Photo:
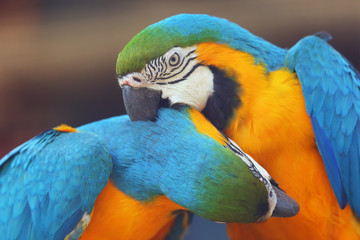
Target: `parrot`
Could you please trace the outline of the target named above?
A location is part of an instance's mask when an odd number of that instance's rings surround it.
[[[298,201],[301,209],[298,215],[292,218],[273,218],[263,224],[249,224],[229,223],[226,228],[230,239],[360,239],[360,79],[359,74],[352,64],[328,43],[331,38],[330,34],[324,32],[304,37],[292,47],[288,49],[281,48],[255,35],[238,25],[225,19],[203,14],[179,14],[167,18],[149,26],[133,37],[120,52],[116,64],[118,82],[122,88],[125,107],[130,119],[155,120],[159,109],[164,108],[175,108],[180,105],[188,106],[199,111],[220,131],[235,142],[281,183],[284,190]],[[135,101],[128,97],[135,94],[140,97]]]
[[[188,210],[213,221],[251,223],[264,221],[271,217],[288,217],[296,215],[300,209],[298,203],[284,192],[273,178],[252,158],[240,149],[238,145],[220,132],[198,110],[181,105],[176,109],[164,108],[158,111],[157,121],[131,121],[127,115],[117,116],[87,124],[76,128],[65,125],[61,125],[40,134],[11,151],[0,160],[0,233],[3,239],[157,239],[181,239],[189,220]]]

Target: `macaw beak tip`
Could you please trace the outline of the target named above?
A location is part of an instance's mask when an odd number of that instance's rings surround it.
[[[277,198],[277,202],[274,211],[273,209],[272,217],[291,217],[297,215],[300,209],[299,205],[296,201],[283,191],[277,187],[273,185]]]
[[[161,95],[160,91],[153,90],[146,88],[135,88],[125,84],[122,88],[123,99],[126,111],[132,121],[154,121],[156,117],[159,106]]]

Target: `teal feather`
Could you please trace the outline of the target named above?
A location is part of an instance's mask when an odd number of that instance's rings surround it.
[[[150,201],[154,195],[165,195],[179,204],[208,219],[233,222],[253,221],[260,216],[251,211],[268,197],[263,184],[250,173],[248,167],[232,151],[208,136],[199,133],[190,118],[186,109],[181,111],[169,109],[161,109],[158,114],[157,122],[131,122],[127,117],[117,117],[93,123],[80,127],[79,130],[92,132],[100,136],[108,148],[112,157],[114,165],[114,170],[111,175],[112,182],[123,192],[140,201]],[[234,187],[239,190],[234,193]],[[116,133],[117,138],[113,138]]]
[[[5,239],[64,239],[78,224],[84,213],[91,213],[95,200],[110,178],[118,189],[139,201],[152,201],[156,196],[165,195],[175,202],[206,218],[220,221],[243,222],[255,222],[267,212],[268,194],[264,183],[254,176],[247,165],[231,150],[209,136],[198,132],[187,109],[180,110],[164,109],[159,112],[159,117],[156,122],[131,122],[128,116],[115,117],[86,125],[79,128],[79,132],[68,133],[49,130],[30,140],[12,151],[0,160],[0,231]]]
[[[327,43],[323,40],[314,36],[310,36],[303,39],[287,52],[286,65],[292,70],[296,71],[301,84],[306,106],[307,112],[311,117],[318,147],[324,162],[330,182],[340,205],[342,208],[348,202],[356,214],[360,217],[360,168],[358,168],[360,160],[359,150],[353,150],[359,148],[358,143],[360,140],[360,112],[358,111],[360,107],[360,78],[357,72],[349,62]]]
[[[218,18],[202,14],[180,14],[171,17],[149,26],[134,37],[124,48],[119,54],[116,69],[118,75],[125,75],[129,73],[139,71],[144,68],[146,63],[162,55],[175,46],[182,47],[190,46],[204,42],[213,42],[227,44],[232,48],[252,54],[255,58],[258,64],[263,64],[267,66],[268,70],[273,70],[281,67],[286,52],[285,50],[275,46],[259,37],[242,28],[236,24],[232,23],[225,19]]]
[[[28,141],[11,152],[1,160],[0,173],[0,209],[3,214],[0,217],[0,231],[5,239],[63,239],[71,231],[73,226],[67,226],[66,222],[78,222],[84,212],[91,212],[96,197],[107,182],[112,166],[110,156],[106,148],[95,135],[88,133],[61,133],[51,129]]]

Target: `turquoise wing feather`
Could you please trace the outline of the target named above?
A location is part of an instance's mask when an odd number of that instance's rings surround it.
[[[3,239],[64,239],[75,227],[85,213],[90,214],[96,198],[109,179],[112,168],[112,162],[108,150],[99,138],[93,134],[81,132],[61,132],[54,130],[49,130],[28,141],[11,152],[0,160],[0,232]]]
[[[146,121],[130,121],[129,116],[122,116],[106,119],[79,127],[79,131],[86,131],[94,133],[101,138],[106,145],[112,157],[113,165],[113,170],[110,176],[111,180],[119,190],[139,201],[148,201],[157,196],[165,195],[172,201],[205,218],[218,221],[231,222],[254,222],[265,214],[269,208],[258,211],[259,207],[268,202],[268,194],[265,184],[256,177],[245,162],[227,145],[221,144],[211,137],[198,131],[191,119],[188,107],[177,110],[164,108],[159,110],[156,122]]]
[[[303,39],[289,50],[286,60],[288,67],[296,72],[300,81],[305,101],[307,112],[311,118],[318,148],[322,156],[329,179],[340,206],[343,208],[348,202],[357,215],[360,216],[360,78],[358,73],[348,61],[325,41],[315,36],[310,36]]]

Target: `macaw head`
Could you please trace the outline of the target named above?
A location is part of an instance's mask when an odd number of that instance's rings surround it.
[[[246,108],[244,102],[251,101],[251,89],[260,75],[267,71],[278,68],[282,63],[282,57],[285,53],[283,49],[277,47],[252,34],[239,26],[224,19],[206,15],[190,14],[180,14],[151,25],[143,30],[130,41],[119,54],[116,69],[120,85],[123,89],[124,102],[129,116],[134,120],[153,119],[156,115],[157,109],[162,106],[188,105],[200,111],[219,129],[224,129],[229,123],[234,114],[234,110],[240,106]]]
[[[245,153],[232,141],[222,134],[197,110],[188,108],[172,109],[163,108],[159,110],[157,121],[141,121],[117,123],[112,124],[110,135],[117,134],[117,138],[107,145],[112,155],[113,167],[111,178],[116,187],[129,196],[143,202],[150,202],[158,196],[164,196],[186,209],[210,220],[225,222],[257,222],[264,221],[271,217],[290,217],[296,215],[299,210],[299,205],[293,199],[280,189],[278,185],[264,169]]]
[[[161,21],[146,28],[132,39],[119,54],[116,69],[120,85],[123,90],[124,103],[128,114],[132,120],[154,120],[160,107],[170,107],[177,108],[183,105],[188,106],[202,113],[218,129],[224,129],[237,108],[241,104],[241,97],[242,87],[237,80],[238,76],[233,69],[222,61],[235,51],[242,56],[239,61],[244,67],[245,75],[249,67],[256,65],[266,66],[270,70],[281,64],[275,60],[283,51],[255,36],[237,25],[226,20],[205,15],[180,14]],[[264,196],[277,195],[276,204],[266,201],[269,207],[275,209],[271,214],[267,209],[255,218],[264,220],[271,216],[295,216],[299,209],[298,204],[275,185]],[[235,214],[238,219],[226,219],[220,220],[211,216],[215,211],[211,208],[206,208],[209,215],[187,208],[209,219],[220,221],[246,221],[245,218],[239,219],[240,214]],[[238,176],[240,168],[233,167],[241,161],[234,159],[234,165],[227,169],[235,170],[229,175]],[[245,190],[236,197],[247,195],[245,186],[251,186],[250,182],[242,182],[244,186],[237,188]],[[264,177],[271,186],[275,183],[267,173],[268,178]],[[234,196],[230,191],[216,196]],[[209,168],[216,171],[208,175],[218,174],[220,168]],[[243,202],[240,200],[221,205],[230,207],[233,202]],[[207,198],[215,205],[219,205],[215,199]],[[247,214],[258,208],[254,204]],[[218,188],[214,192],[218,193],[227,188]],[[230,162],[229,158],[224,159],[225,166]],[[208,179],[200,182],[207,185]],[[266,46],[261,48],[256,46],[261,44]],[[257,199],[255,190],[253,200]],[[178,187],[172,190],[182,189]],[[228,211],[222,208],[222,212]],[[158,116],[156,123],[160,120]],[[171,197],[170,193],[165,194]],[[195,169],[194,165],[190,169]]]

